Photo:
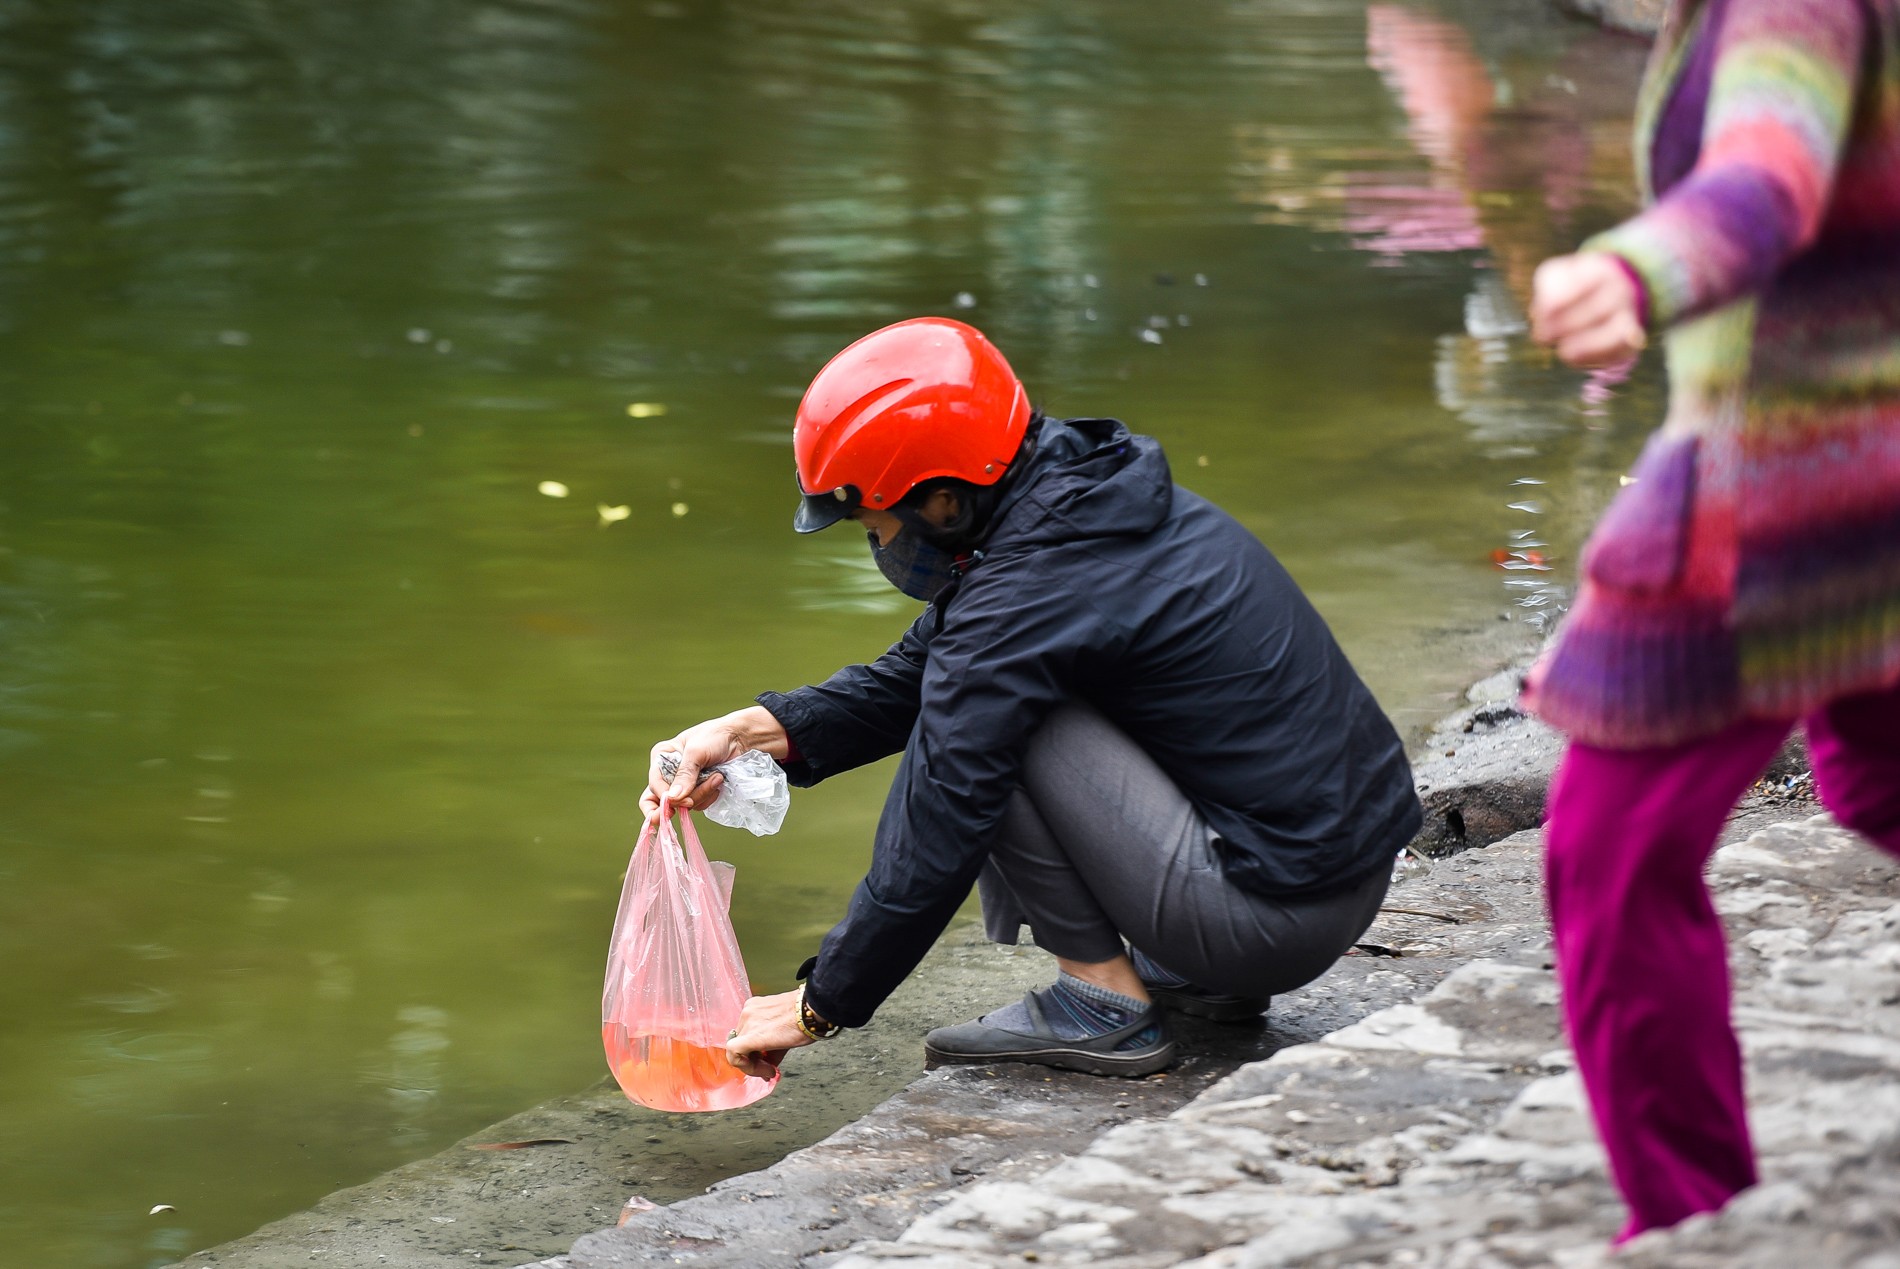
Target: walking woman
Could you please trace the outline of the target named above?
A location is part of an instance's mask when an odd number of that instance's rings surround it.
[[[1900,856],[1900,0],[1673,0],[1639,107],[1639,166],[1650,204],[1640,215],[1538,270],[1532,311],[1534,335],[1576,366],[1616,364],[1643,348],[1648,330],[1667,332],[1669,415],[1586,548],[1579,599],[1559,642],[1532,675],[1527,700],[1571,739],[1549,801],[1547,878],[1566,1024],[1630,1221],[1618,1241],[1720,1206],[1756,1179],[1729,1000],[1724,934],[1701,875],[1727,814],[1798,723],[1806,727],[1818,791],[1835,816],[1885,850]]]

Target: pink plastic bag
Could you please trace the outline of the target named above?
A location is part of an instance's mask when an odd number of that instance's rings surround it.
[[[679,831],[674,832],[672,805],[662,802],[660,819],[643,827],[630,862],[611,941],[602,1002],[602,1034],[609,1065],[623,1091],[637,1104],[664,1111],[706,1111],[741,1107],[769,1095],[779,1079],[750,1076],[729,1064],[724,1046],[749,994],[748,978],[728,914],[733,869],[728,865],[708,862],[688,813],[678,812]]]

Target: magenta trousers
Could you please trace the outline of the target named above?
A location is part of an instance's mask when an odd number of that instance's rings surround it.
[[[1740,1049],[1730,1023],[1730,989],[1724,932],[1702,875],[1729,812],[1774,756],[1795,722],[1751,720],[1709,737],[1666,749],[1612,750],[1572,743],[1549,790],[1546,875],[1564,1019],[1616,1184],[1631,1214],[1618,1240],[1719,1207],[1757,1179],[1746,1120]],[[1805,720],[1818,795],[1839,821],[1900,857],[1900,692],[1899,688],[1838,699]]]

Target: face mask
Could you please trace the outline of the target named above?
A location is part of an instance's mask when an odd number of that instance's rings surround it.
[[[867,533],[867,538],[879,571],[899,590],[906,595],[926,602],[934,598],[957,574],[954,555],[923,541],[917,534],[907,529],[899,532],[888,545],[880,545],[876,532]]]

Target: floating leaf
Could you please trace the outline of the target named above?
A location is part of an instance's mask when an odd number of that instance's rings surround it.
[[[537,487],[540,493],[551,498],[566,498],[569,494],[569,488],[562,482],[551,480],[543,480]]]
[[[610,506],[605,504],[597,504],[597,510],[600,520],[600,526],[604,528],[613,523],[625,520],[631,515],[631,508],[627,505]]]
[[[652,402],[634,402],[627,405],[627,413],[629,417],[640,419],[662,416],[667,413],[667,407],[664,403]]]
[[[575,1144],[571,1139],[543,1138],[491,1143],[476,1143],[469,1145],[468,1149],[488,1151],[502,1151],[569,1144]]]
[[[689,509],[688,504],[681,502],[675,502],[671,507],[672,514],[676,517],[683,517],[687,514]]]

